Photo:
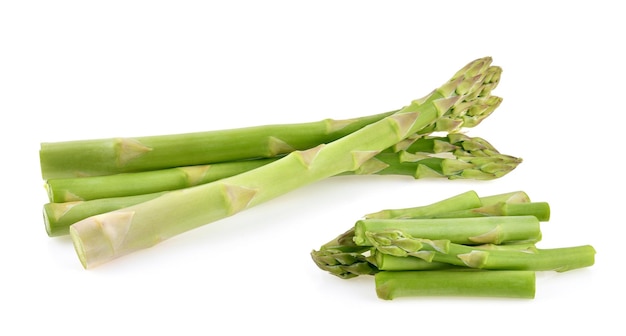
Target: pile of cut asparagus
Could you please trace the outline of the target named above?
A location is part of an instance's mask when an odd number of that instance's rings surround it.
[[[367,215],[346,232],[310,253],[319,268],[346,280],[361,275],[374,275],[377,296],[387,300],[407,296],[478,296],[524,298],[535,298],[535,271],[553,271],[562,272],[594,265],[595,251],[591,245],[543,249],[536,246],[542,237],[539,223],[550,220],[550,208],[547,202],[531,202],[526,192],[519,191],[484,197],[479,197],[476,192],[470,191],[424,206],[399,209],[389,209]]]
[[[45,227],[49,236],[70,235],[82,267],[91,268],[138,250],[150,247],[168,238],[232,215],[308,184],[331,177],[350,174],[407,175],[415,178],[440,177],[451,179],[496,179],[517,168],[522,159],[500,153],[485,139],[466,135],[461,131],[478,125],[500,105],[501,98],[490,94],[500,81],[501,69],[493,65],[490,56],[469,63],[442,85],[423,97],[398,110],[346,120],[327,119],[311,123],[272,125],[184,134],[42,143],[40,150],[41,169],[50,202],[44,205]]]

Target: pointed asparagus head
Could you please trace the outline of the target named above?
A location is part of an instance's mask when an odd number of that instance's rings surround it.
[[[346,252],[336,249],[322,249],[312,251],[311,256],[314,262],[320,269],[328,272],[331,274],[343,279],[348,279],[356,277],[360,275],[372,275],[378,272],[378,268],[372,263],[368,259],[364,254],[357,252]]]

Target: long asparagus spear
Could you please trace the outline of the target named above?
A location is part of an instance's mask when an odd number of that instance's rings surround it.
[[[238,174],[269,163],[279,158],[270,159],[248,160],[241,162],[218,163],[207,166],[186,167],[136,173],[128,173],[104,176],[49,180],[47,185],[50,196],[54,201],[44,205],[44,220],[47,234],[52,237],[69,234],[69,225],[88,217],[134,205],[158,197],[163,192],[206,183]],[[451,179],[461,178],[464,170],[480,170],[482,163],[469,165],[463,164],[463,170],[444,170],[437,174],[425,176],[417,173],[424,169],[421,165],[428,165],[428,170],[432,170],[433,159],[439,161],[443,166],[448,161],[471,162],[472,158],[489,158],[482,150],[465,151],[458,148],[469,147],[468,142],[483,141],[479,138],[461,137],[452,134],[445,137],[426,137],[416,140],[416,144],[437,141],[439,149],[422,147],[419,152],[412,153],[413,157],[419,155],[422,159],[405,162],[402,158],[406,152],[389,152],[381,153],[364,163],[359,170],[345,174],[407,175],[416,178],[444,177]],[[498,174],[488,174],[495,179],[512,170],[520,163],[522,159],[490,152],[491,158],[495,161],[504,163],[498,165]],[[443,154],[449,156],[444,159],[435,155]],[[511,206],[503,203],[502,208]],[[454,143],[449,138],[455,138]],[[417,146],[410,146],[416,150]],[[450,202],[462,201],[458,199]],[[478,202],[477,195],[474,200]]]
[[[491,58],[487,57],[470,62],[455,74],[450,80],[427,96],[412,103],[393,114],[330,143],[302,151],[295,151],[277,161],[245,173],[199,186],[173,191],[151,200],[127,208],[88,218],[70,226],[70,234],[81,263],[86,268],[90,268],[138,250],[152,246],[161,241],[211,222],[233,215],[243,210],[277,197],[302,186],[348,171],[356,170],[365,162],[387,148],[424,129],[440,127],[437,122],[449,117],[459,120],[457,124],[445,123],[453,130],[459,127],[468,111],[475,101],[489,99],[491,90],[499,80],[501,69],[491,65]]]
[[[268,158],[298,150],[302,150],[335,140],[394,113],[394,111],[352,119],[340,120],[327,119],[314,122],[294,124],[256,126],[243,128],[202,132],[129,138],[114,138],[42,143],[40,147],[40,164],[43,179],[65,178],[108,175],[122,173],[154,170],[184,166],[200,165],[254,158]]]
[[[460,134],[450,134],[446,136],[428,136],[419,138],[408,148],[399,152],[386,151],[365,162],[358,170],[344,173],[346,175],[358,174],[405,175],[417,178],[444,177],[450,179],[495,179],[505,175],[517,167],[523,160],[513,156],[501,154],[484,139]],[[58,203],[137,195],[180,189],[211,182],[257,168],[280,159],[272,158],[218,163],[207,165],[181,167],[158,170],[100,176],[72,178],[52,179],[45,182],[50,202]]]

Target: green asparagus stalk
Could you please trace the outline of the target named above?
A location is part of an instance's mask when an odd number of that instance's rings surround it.
[[[49,237],[55,237],[68,235],[70,226],[75,223],[92,216],[120,209],[156,198],[164,194],[165,192],[154,193],[119,197],[96,199],[87,201],[80,201],[57,203],[46,203],[43,207],[44,223],[46,231]]]
[[[411,236],[435,240],[446,239],[454,243],[474,245],[489,243],[498,244],[507,243],[538,242],[541,238],[539,220],[534,216],[497,216],[491,217],[449,218],[415,219],[366,219],[357,221],[355,225],[355,235],[354,240],[357,245],[364,246],[373,246],[373,242],[368,238],[366,233],[381,232],[392,230],[401,231]]]
[[[116,138],[70,141],[42,143],[40,147],[40,163],[43,180],[62,178],[86,177],[155,170],[185,166],[202,165],[256,158],[271,158],[297,150],[303,150],[336,140],[365,126],[391,115],[396,111],[346,120],[328,119],[307,123],[276,125],[266,125],[234,129],[130,138]]]
[[[82,201],[156,193],[166,191],[175,190],[207,183],[231,176],[260,167],[278,159],[276,157],[267,159],[245,160],[241,161],[217,163],[209,165],[190,166],[132,173],[123,173],[111,175],[73,178],[51,179],[45,182],[50,202],[57,203]]]
[[[413,134],[430,127],[443,127],[437,122],[444,118],[457,116],[458,123],[448,126],[452,131],[461,127],[469,108],[475,106],[474,102],[488,99],[492,88],[497,84],[501,70],[491,65],[491,59],[487,57],[473,61],[455,74],[452,79],[422,99],[416,100],[399,111],[330,143],[302,151],[295,151],[276,161],[248,172],[199,186],[176,190],[137,205],[91,217],[70,226],[70,235],[82,265],[87,269],[138,250],[150,247],[163,240],[206,224],[235,214],[243,210],[277,197],[302,186],[348,171],[356,170],[365,162],[379,153]],[[481,114],[478,110],[472,112],[471,118]]]
[[[489,251],[476,249],[468,246],[456,244],[451,244],[447,256],[453,256],[454,258],[439,258],[440,253],[435,251],[434,261],[453,263],[456,265],[474,268],[496,270],[500,269],[515,270],[552,271],[563,272],[575,269],[593,266],[595,258],[595,249],[589,245],[544,249],[537,249],[533,252],[526,251],[504,250],[493,250]]]
[[[436,217],[437,218],[463,218],[476,217],[499,216],[535,216],[540,221],[544,222],[549,221],[550,215],[550,208],[547,202],[514,203],[509,203],[502,202],[493,205],[447,213]]]
[[[416,271],[440,269],[462,268],[466,268],[466,265],[457,263],[451,263],[440,261],[433,261],[436,255],[432,254],[426,258],[424,254],[411,253],[414,257],[408,258],[396,255],[386,253],[373,249],[370,259],[373,265],[380,270],[389,271]],[[485,244],[472,247],[477,250],[484,250],[489,251],[496,250],[515,251],[527,253],[536,253],[536,246],[532,243],[526,243],[522,244],[509,244],[505,245]],[[410,255],[407,251],[406,255]],[[448,247],[448,253],[449,251],[449,244]]]
[[[502,155],[493,147],[488,154],[481,151],[467,151],[459,149],[470,146],[474,143],[485,143],[485,139],[451,134],[445,137],[421,137],[407,150],[400,152],[387,152],[379,154],[366,162],[356,171],[347,172],[340,175],[368,174],[387,175],[407,175],[415,178],[438,177],[453,179],[475,176],[474,172],[467,175],[467,171],[479,171],[485,166],[497,169],[477,178],[483,179],[493,179],[501,177],[516,168],[522,159],[507,155]],[[207,165],[182,167],[133,173],[126,173],[102,176],[71,178],[51,179],[46,182],[46,187],[50,201],[56,203],[93,200],[103,198],[120,197],[175,190],[211,182],[257,168],[280,158],[246,160]],[[432,167],[437,161],[440,166],[459,166],[462,170],[438,169],[438,174],[422,174],[423,170],[434,171]],[[498,167],[485,165],[481,162],[472,162],[476,159],[502,162]],[[428,148],[425,144],[430,144],[434,142],[439,144]],[[447,158],[436,157],[445,153]],[[414,159],[417,155],[421,159]]]
[[[490,248],[469,246],[452,243],[448,240],[436,241],[434,245],[426,239],[414,237],[400,230],[390,230],[379,232],[366,232],[366,235],[380,254],[376,260],[379,268],[384,269],[384,264],[393,264],[395,269],[401,268],[399,265],[402,261],[394,261],[392,257],[417,257],[429,262],[446,263],[451,265],[482,269],[499,270],[521,270],[544,271],[552,270],[561,272],[594,265],[595,251],[590,245],[560,248],[542,249],[531,247],[521,250],[516,247],[512,248]],[[390,257],[383,256],[384,253]]]
[[[377,251],[374,248],[370,259],[372,264],[380,271],[423,271],[438,270],[458,268],[468,268],[466,267],[458,266],[443,262],[432,261],[428,261],[423,258],[417,257],[403,257],[395,256]]]
[[[535,271],[471,271],[449,270],[434,270],[425,272],[405,271],[392,272],[382,271],[375,275],[375,283],[377,295],[380,299],[390,300],[401,297],[426,296],[457,296],[517,298],[532,299],[535,295]]]
[[[461,216],[461,211],[470,211],[473,209],[492,206],[496,204],[521,204],[530,202],[530,199],[525,192],[519,191],[483,197],[479,197],[475,191],[468,191],[468,192],[453,196],[429,205],[408,208],[392,209],[386,209],[378,212],[365,215],[364,219],[398,219],[421,218],[431,218],[442,217],[449,213],[454,213]]]

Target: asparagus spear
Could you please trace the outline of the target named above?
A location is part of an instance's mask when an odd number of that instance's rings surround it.
[[[239,175],[194,187],[173,191],[138,205],[91,217],[70,226],[70,235],[79,258],[84,268],[90,268],[132,252],[149,247],[163,240],[206,224],[235,214],[240,211],[277,197],[302,186],[348,171],[356,170],[367,160],[411,135],[430,127],[441,127],[437,122],[443,118],[458,116],[459,122],[448,127],[453,131],[461,126],[469,108],[477,101],[488,99],[500,76],[501,69],[491,65],[491,58],[487,57],[470,62],[455,74],[450,80],[427,96],[412,103],[395,113],[332,142],[303,151],[296,151],[272,163]],[[479,115],[480,111],[473,111],[472,115]]]
[[[372,246],[372,242],[367,236],[367,232],[383,232],[391,230],[398,230],[414,237],[437,240],[442,239],[447,239],[454,243],[475,245],[487,243],[499,244],[517,242],[538,242],[541,238],[539,220],[534,216],[505,216],[487,217],[453,218],[411,219],[366,219],[357,221],[355,225],[355,235],[354,240],[357,245],[364,246]]]
[[[513,204],[527,203],[531,201],[526,193],[522,191],[518,191],[484,197],[479,197],[475,191],[469,191],[428,205],[408,208],[392,209],[387,209],[365,215],[364,219],[397,219],[420,218],[431,218],[444,216],[448,213],[453,213],[460,215],[462,211],[491,206],[502,203]]]
[[[43,211],[44,223],[46,231],[49,237],[54,237],[68,235],[70,225],[92,216],[120,209],[156,198],[164,194],[165,192],[154,193],[119,197],[97,199],[86,201],[78,201],[58,203],[48,203],[44,204]]]
[[[276,157],[267,159],[245,160],[241,161],[217,163],[209,165],[190,166],[132,173],[123,173],[111,175],[71,178],[49,179],[45,184],[50,201],[56,203],[83,201],[116,197],[121,197],[155,193],[159,192],[179,189],[207,183],[231,176],[260,167],[278,159]]]
[[[485,172],[479,179],[493,179],[503,176],[517,167],[521,159],[507,155],[502,155],[494,148],[487,153],[480,151],[465,151],[460,149],[485,140],[477,137],[459,136],[452,134],[445,137],[423,137],[416,140],[414,145],[428,144],[434,141],[440,144],[435,147],[413,146],[403,152],[389,152],[381,153],[364,163],[358,170],[347,172],[340,175],[367,174],[390,175],[407,175],[415,178],[442,177],[453,179],[476,175],[465,172],[482,170],[485,166],[491,169],[489,173]],[[89,177],[52,179],[46,181],[46,188],[51,202],[59,203],[136,195],[180,189],[210,182],[251,170],[275,161],[280,157],[266,159],[246,160],[205,165],[173,168],[160,170]],[[461,169],[437,169],[437,174],[422,174],[424,170],[434,171],[433,165],[449,167],[455,165]],[[494,167],[475,160],[501,163]],[[440,158],[443,153],[447,158]]]
[[[333,141],[392,114],[397,111],[351,119],[341,120],[326,119],[314,122],[296,124],[270,125],[224,130],[129,138],[114,138],[42,143],[40,147],[40,165],[43,179],[65,178],[108,175],[122,173],[155,170],[185,166],[200,165],[254,158],[268,158],[298,150],[308,149],[323,143]]]
[[[469,246],[439,240],[436,245],[429,244],[427,239],[416,238],[400,230],[388,230],[390,231],[367,232],[366,235],[380,254],[377,259],[378,267],[384,270],[384,264],[392,264],[394,269],[410,268],[411,262],[400,267],[401,261],[395,258],[414,257],[420,258],[429,262],[446,263],[451,265],[482,269],[499,270],[497,269],[543,271],[552,270],[561,272],[594,265],[595,249],[590,245],[547,249],[538,249],[533,247],[520,250],[519,248],[500,249]]]
[[[417,271],[439,269],[464,268],[466,265],[458,265],[445,262],[432,261],[434,258],[434,254],[429,261],[419,257],[411,258],[400,257],[380,252],[374,249],[370,258],[372,262],[379,270],[390,271]],[[532,243],[525,243],[521,244],[510,244],[504,245],[486,244],[474,246],[474,249],[479,250],[503,250],[516,251],[528,253],[532,253],[536,252],[536,246]]]
[[[550,208],[547,202],[512,203],[511,203],[503,202],[471,209],[462,210],[451,212],[437,216],[435,218],[463,218],[476,217],[499,216],[515,216],[528,215],[535,216],[540,221],[548,221],[550,217]]]
[[[437,270],[425,272],[405,271],[390,272],[386,270],[375,274],[375,283],[377,295],[380,299],[390,300],[401,297],[416,296],[464,296],[521,298],[532,299],[535,295],[535,272],[531,271],[470,271],[448,270]]]

